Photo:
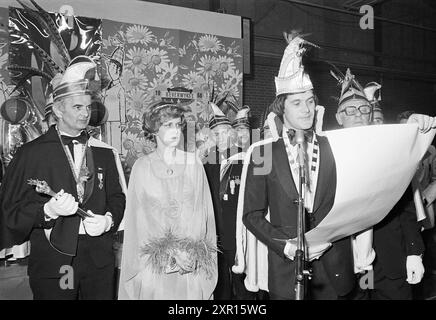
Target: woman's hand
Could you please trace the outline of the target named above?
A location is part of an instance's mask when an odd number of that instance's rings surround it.
[[[181,268],[180,269],[179,273],[183,275],[184,274],[192,272],[196,269],[197,265],[196,261],[192,260],[189,254],[185,251],[183,251],[176,249],[174,253],[174,257],[176,260],[177,265]]]

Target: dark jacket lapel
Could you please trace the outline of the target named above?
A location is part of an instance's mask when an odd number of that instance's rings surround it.
[[[319,162],[319,172],[317,181],[317,185],[314,202],[313,210],[314,214],[320,206],[322,199],[326,199],[326,193],[331,192],[336,193],[336,170],[334,158],[331,149],[330,145],[326,137],[316,136],[319,143],[320,156],[318,160]],[[327,188],[326,185],[332,186]]]
[[[288,195],[290,199],[295,199],[298,194],[297,190],[291,171],[288,158],[283,140],[284,139],[279,139],[277,142],[273,143],[273,148],[275,149],[273,153],[273,163],[272,170],[276,171],[276,175],[279,182],[282,187]]]
[[[86,181],[85,186],[84,198],[82,204],[85,204],[89,199],[92,194],[94,186],[95,176],[96,175],[95,171],[94,154],[93,149],[92,147],[88,147],[87,149],[86,147],[86,157],[87,165],[89,172],[89,179]]]

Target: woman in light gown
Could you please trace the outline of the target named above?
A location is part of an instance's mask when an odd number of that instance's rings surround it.
[[[129,182],[125,217],[125,227],[118,299],[188,299],[212,299],[212,294],[217,282],[216,235],[213,207],[208,184],[203,167],[194,154],[185,152],[178,149],[184,123],[183,109],[177,105],[165,104],[161,102],[150,107],[144,115],[143,124],[146,139],[152,139],[156,144],[156,150],[138,159],[133,166]]]

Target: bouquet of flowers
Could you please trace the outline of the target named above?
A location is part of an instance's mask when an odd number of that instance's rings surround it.
[[[147,256],[147,264],[152,266],[151,267],[154,273],[167,273],[180,272],[181,274],[186,273],[183,269],[177,262],[176,256],[178,253],[182,253],[188,257],[195,267],[193,273],[196,274],[203,271],[209,278],[215,273],[216,267],[216,254],[218,251],[217,245],[206,239],[201,239],[197,240],[187,237],[177,237],[170,229],[161,237],[152,239],[141,247],[141,256]]]

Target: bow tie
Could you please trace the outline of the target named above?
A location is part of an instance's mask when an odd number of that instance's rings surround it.
[[[64,145],[70,145],[73,141],[77,141],[77,142],[85,145],[88,139],[88,133],[87,135],[86,131],[82,131],[80,135],[75,137],[68,136],[64,135],[61,135],[61,138]]]
[[[293,129],[289,129],[287,132],[290,142],[293,147],[297,142],[296,141],[296,131]],[[313,134],[313,130],[311,129],[307,130],[304,130],[305,141],[308,142],[312,142]]]

